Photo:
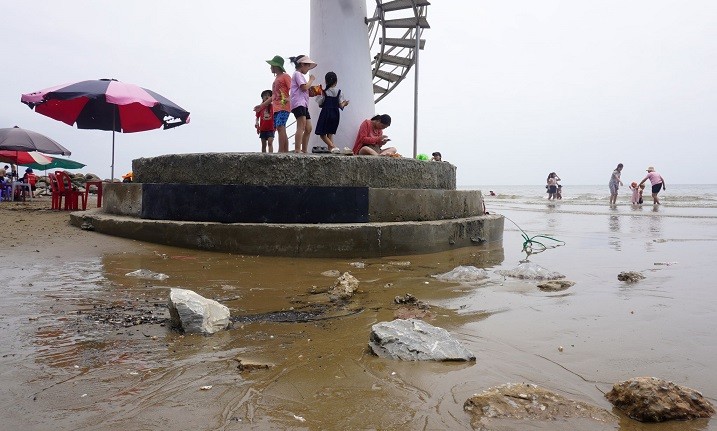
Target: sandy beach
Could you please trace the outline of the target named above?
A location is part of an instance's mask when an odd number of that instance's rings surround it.
[[[233,255],[172,248],[107,236],[69,226],[67,213],[50,211],[49,197],[25,203],[0,202],[0,216],[5,222],[1,255],[4,299],[1,304],[0,331],[3,414],[0,429],[60,430],[155,429],[160,427],[201,430],[292,429],[471,429],[470,418],[463,410],[463,402],[473,394],[506,382],[531,382],[574,399],[597,405],[618,415],[619,430],[717,430],[717,423],[706,420],[648,426],[625,418],[602,397],[615,382],[638,376],[656,376],[702,391],[714,404],[717,397],[715,295],[710,278],[713,248],[717,241],[716,216],[687,217],[663,208],[592,207],[488,201],[488,210],[508,216],[503,248],[459,250],[447,253],[377,259],[296,259]],[[432,305],[425,320],[450,332],[478,357],[473,363],[408,363],[376,358],[366,350],[371,324],[392,319],[401,311],[393,298],[409,293]],[[226,304],[236,319],[233,329],[207,337],[179,334],[166,327],[166,301],[169,287],[187,288]],[[564,292],[542,293],[534,282],[500,277],[494,271],[514,268],[523,257],[521,232],[516,225],[530,235],[543,234],[563,240],[566,244],[531,257],[532,261],[577,283]],[[321,273],[350,271],[360,282],[359,292],[348,304],[330,305],[321,293],[336,279]],[[462,264],[488,269],[492,277],[478,284],[443,283],[432,277]],[[125,275],[140,268],[168,275],[166,280],[141,279]],[[620,271],[639,271],[647,278],[631,285],[616,280]],[[261,370],[239,371],[237,358],[271,366]],[[530,429],[573,429],[558,422]]]

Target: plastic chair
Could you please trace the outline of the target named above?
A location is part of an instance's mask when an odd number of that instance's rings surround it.
[[[48,176],[50,182],[51,194],[51,209],[56,210],[60,210],[62,199],[62,195],[60,192],[56,175],[52,173],[49,173]]]
[[[0,202],[4,200],[8,201],[12,200],[12,188],[11,184],[5,181],[0,181]]]
[[[73,186],[71,179],[67,173],[63,171],[56,171],[55,174],[58,186],[59,194],[65,198],[64,210],[79,210],[79,201],[82,200],[82,207],[86,208],[86,202],[84,198],[84,193],[80,192],[77,188]]]

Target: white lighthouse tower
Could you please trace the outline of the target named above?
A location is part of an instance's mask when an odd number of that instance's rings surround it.
[[[351,102],[341,113],[341,122],[334,141],[339,148],[352,147],[360,124],[365,119],[374,115],[374,95],[372,87],[371,61],[366,21],[366,0],[311,0],[310,30],[310,56],[319,65],[310,72],[316,77],[318,83],[324,84],[324,77],[327,72],[334,71],[338,78],[337,88],[341,89],[343,97]],[[321,108],[311,100],[310,105],[310,114],[315,125]],[[309,147],[323,144],[315,134],[311,139]]]
[[[351,102],[341,113],[341,120],[334,142],[338,148],[352,147],[361,122],[375,115],[375,100],[382,98],[405,77],[417,59],[417,48],[423,49],[424,42],[420,37],[422,30],[429,27],[426,18],[426,8],[430,3],[425,0],[378,0],[376,10],[371,18],[367,18],[367,0],[310,0],[310,57],[319,65],[310,72],[316,77],[317,83],[324,84],[324,75],[330,71],[336,72],[338,79],[337,88],[341,89],[343,97]],[[318,105],[312,100],[309,106],[314,127],[320,112]],[[324,146],[323,142],[312,132],[309,147]]]

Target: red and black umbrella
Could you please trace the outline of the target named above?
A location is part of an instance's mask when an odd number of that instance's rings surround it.
[[[160,128],[168,129],[188,123],[190,113],[166,98],[152,91],[133,84],[124,83],[113,79],[99,79],[58,86],[22,95],[21,101],[37,112],[70,125],[76,124],[79,129],[113,130],[111,175],[114,180],[114,132],[132,133]]]

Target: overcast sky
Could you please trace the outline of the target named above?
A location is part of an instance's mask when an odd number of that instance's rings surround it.
[[[431,29],[425,32],[426,48],[421,54],[419,110],[419,154],[439,151],[458,168],[458,185],[543,184],[548,171],[557,171],[565,184],[606,184],[617,162],[625,163],[624,178],[642,178],[646,167],[653,164],[669,183],[717,183],[713,171],[717,148],[717,0],[540,0],[433,0],[428,17]],[[111,132],[75,129],[37,113],[20,103],[20,94],[60,84],[99,78],[114,78],[156,91],[191,112],[191,123],[174,129],[116,135],[116,178],[131,169],[131,159],[170,153],[259,151],[252,109],[259,101],[260,90],[270,87],[273,77],[264,61],[276,55],[309,54],[309,1],[293,0],[185,2],[157,0],[91,1],[2,1],[0,104],[0,127],[20,126],[52,137],[73,152],[71,158],[89,165],[81,171],[110,176]],[[377,105],[377,112],[393,116],[390,137],[401,154],[411,157],[413,125],[413,77]],[[275,28],[278,16],[286,17],[283,30]],[[367,1],[371,15],[375,1]],[[303,21],[307,26],[288,27]]]

